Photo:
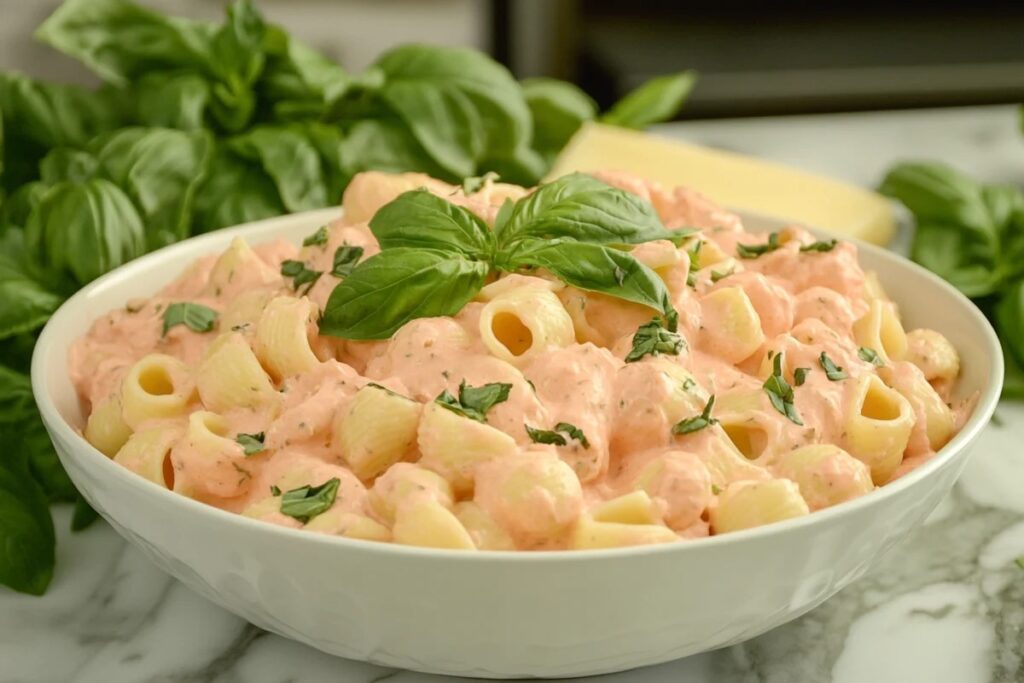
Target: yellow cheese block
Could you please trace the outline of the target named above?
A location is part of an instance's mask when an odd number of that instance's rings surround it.
[[[724,206],[770,215],[878,244],[887,244],[895,229],[895,218],[889,201],[876,193],[854,186],[775,163],[643,133],[590,122],[579,130],[558,158],[548,178],[554,178],[574,171],[619,170],[636,174],[669,186],[684,185],[697,189]]]

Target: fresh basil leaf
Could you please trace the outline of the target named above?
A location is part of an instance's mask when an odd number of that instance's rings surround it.
[[[12,445],[11,450],[18,450],[25,455],[28,468],[35,482],[39,485],[44,496],[51,502],[69,502],[75,499],[76,491],[59,460],[36,407],[28,375],[0,365],[0,443]],[[3,456],[0,456],[0,469],[3,469]]]
[[[23,228],[27,223],[28,219],[32,212],[39,204],[49,188],[46,184],[40,181],[34,181],[22,185],[9,195],[0,200],[0,236],[2,236],[7,228],[14,227]]]
[[[304,262],[290,259],[282,262],[280,272],[282,276],[292,278],[293,282],[293,288],[297,293],[303,285],[305,289],[301,294],[307,294],[321,276],[322,272],[308,268]]]
[[[333,103],[342,97],[350,85],[350,79],[342,68],[321,54],[287,34],[278,27],[269,24],[264,40],[267,56],[266,65],[258,85],[266,100],[272,103],[275,118],[283,120],[297,116],[318,118],[327,114]]]
[[[832,251],[838,243],[838,240],[834,239],[818,241],[805,245],[801,245],[799,248],[799,252],[819,252],[823,253]]]
[[[1024,281],[1019,281],[1005,289],[995,308],[995,319],[1002,342],[1018,364],[1024,365]]]
[[[716,424],[720,421],[710,416],[715,402],[715,396],[712,394],[708,399],[702,412],[700,415],[684,419],[675,424],[672,428],[672,433],[676,435],[683,435],[693,433]]]
[[[335,502],[340,482],[339,478],[332,478],[318,486],[307,485],[284,492],[281,498],[280,513],[294,518],[305,524],[311,519],[329,510]]]
[[[507,221],[495,232],[503,247],[523,237],[550,239],[565,237],[596,244],[631,245],[658,239],[679,240],[691,233],[684,231],[670,231],[665,229],[650,203],[633,194],[616,188],[585,174],[574,173],[544,185],[515,204]]]
[[[302,240],[302,246],[306,247],[311,246],[324,246],[327,244],[329,237],[327,227],[325,224]]]
[[[585,449],[589,449],[590,444],[583,430],[570,423],[560,422],[555,425],[555,430],[561,432],[568,434],[571,438],[579,442]]]
[[[331,273],[334,277],[341,278],[349,276],[358,263],[364,252],[364,248],[360,246],[341,245],[336,249],[333,258],[333,263]]]
[[[52,185],[62,181],[83,182],[94,176],[97,166],[97,159],[89,153],[84,151],[65,147],[59,147],[50,151],[40,162],[40,177],[42,182],[48,185]]]
[[[601,117],[602,122],[628,128],[641,129],[655,123],[670,120],[676,116],[696,82],[696,73],[691,70],[679,73],[651,79],[619,100],[612,108]]]
[[[242,433],[237,434],[236,438],[236,442],[240,444],[243,448],[243,454],[248,457],[264,451],[265,432],[252,433],[254,434]]]
[[[374,66],[385,76],[378,95],[404,123],[428,156],[457,179],[473,175],[477,172],[477,164],[484,154],[499,156],[527,145],[532,131],[530,113],[519,86],[505,67],[479,52],[470,49],[421,45],[406,45],[391,50],[378,59]]]
[[[320,334],[350,339],[386,339],[406,323],[414,318],[454,315],[480,291],[490,270],[486,263],[469,260],[456,254],[430,250],[398,248],[380,252],[362,263],[333,290],[320,322]]]
[[[834,362],[828,357],[826,352],[822,351],[819,357],[819,363],[825,372],[827,378],[832,381],[840,381],[848,378],[848,375],[842,367],[836,366]]]
[[[286,209],[293,212],[321,208],[327,205],[326,185],[318,151],[308,138],[291,128],[284,126],[261,125],[231,140],[229,144],[230,149],[242,157],[259,163],[267,174],[273,178]]]
[[[214,310],[201,304],[189,302],[177,302],[168,305],[164,310],[163,319],[163,329],[162,334],[166,335],[171,328],[178,325],[184,325],[194,332],[201,333],[213,331],[219,314]]]
[[[810,368],[803,367],[799,367],[794,370],[793,374],[794,376],[794,382],[795,386],[801,386],[805,383],[807,376],[810,372]]]
[[[260,167],[248,164],[225,149],[219,147],[214,154],[206,178],[197,191],[194,203],[194,224],[197,231],[204,232],[258,220],[287,213],[273,181]]]
[[[404,247],[434,249],[462,254],[468,257],[479,258],[488,257],[493,249],[493,237],[485,222],[469,210],[451,203],[425,190],[412,190],[404,193],[379,209],[370,221],[369,226],[383,250]]]
[[[879,189],[881,193],[900,201],[913,213],[919,225],[924,224],[954,225],[973,233],[976,240],[981,240],[989,249],[994,248],[998,231],[991,214],[983,199],[981,186],[965,175],[946,165],[935,163],[901,163],[888,171]]]
[[[304,121],[306,122],[290,124],[292,128],[300,131],[309,141],[317,151],[321,163],[327,199],[329,204],[340,204],[344,190],[350,181],[352,176],[344,162],[344,141],[342,132],[339,128],[314,121]]]
[[[735,273],[735,265],[733,265],[729,270],[721,272],[717,271],[711,271],[710,278],[712,283],[716,283],[725,278]]]
[[[44,196],[29,218],[25,233],[25,241],[29,250],[40,255],[44,267],[71,274],[80,284],[84,284],[145,252],[145,241],[141,218],[129,198],[116,185],[102,178],[95,178],[83,183],[63,182],[53,186]]]
[[[3,113],[6,138],[24,137],[47,149],[62,147],[82,147],[97,134],[113,129],[121,123],[121,113],[107,93],[94,92],[81,87],[36,81],[17,73],[0,73],[0,109]]]
[[[21,447],[6,448],[0,462],[0,583],[20,592],[39,595],[44,593],[52,577],[55,559],[55,535],[46,497],[30,473],[26,453]],[[12,443],[5,427],[0,426],[0,434],[8,444]],[[6,371],[0,368],[0,386],[4,386]]]
[[[282,495],[281,489],[275,485],[271,485],[270,487],[270,491],[273,497],[278,497]]]
[[[125,128],[105,138],[98,150],[99,173],[124,190],[138,208],[145,223],[148,249],[155,249],[185,238],[191,234],[192,210],[195,196],[209,169],[213,143],[211,136],[205,131],[187,132],[167,129]]]
[[[914,240],[911,247],[911,258],[949,282],[967,296],[974,298],[992,294],[1002,285],[1004,272],[989,248],[984,249],[985,253],[979,253],[976,249],[979,244],[973,233],[953,224],[923,223],[919,222],[916,228]]]
[[[99,519],[99,515],[79,493],[75,500],[71,524],[71,530],[74,532],[82,531],[90,526]]]
[[[567,143],[584,122],[594,119],[598,110],[595,102],[581,90],[571,83],[549,78],[530,78],[522,81],[521,86],[532,116],[534,133],[532,145],[550,162]]]
[[[678,355],[686,346],[685,342],[681,336],[666,329],[660,318],[655,318],[649,322],[639,327],[633,338],[631,350],[625,358],[625,362],[635,362],[648,355],[657,356],[662,354],[673,355]]]
[[[11,228],[0,236],[0,303],[0,340],[35,330],[43,325],[62,302],[62,297],[48,290],[30,269],[31,258],[25,248],[21,229]]]
[[[773,231],[769,236],[767,242],[759,245],[748,245],[740,243],[737,244],[737,253],[740,258],[745,259],[754,259],[760,256],[777,250],[782,246],[779,241],[779,234]]]
[[[134,95],[137,119],[146,126],[171,128],[186,131],[195,131],[203,128],[211,96],[209,81],[193,71],[169,75],[158,72],[143,76],[135,85]]]
[[[775,409],[797,425],[804,425],[794,405],[794,393],[792,388],[784,378],[782,370],[782,353],[776,353],[773,360],[773,374],[763,383],[763,388],[767,394],[772,405]]]
[[[205,69],[211,61],[210,44],[216,29],[210,24],[163,16],[126,0],[67,0],[33,34],[38,40],[83,63],[108,82],[123,88],[145,73],[186,68]]]
[[[401,120],[386,117],[381,119],[365,119],[354,124],[345,137],[342,148],[342,157],[345,161],[348,172],[352,174],[368,170],[391,172],[420,171],[438,179],[456,181],[457,177],[436,164],[417,141],[408,128]]]
[[[458,399],[445,389],[435,400],[438,404],[463,416],[479,422],[485,422],[487,413],[494,405],[507,401],[513,385],[506,383],[489,383],[479,387],[469,386],[464,380],[459,384]]]
[[[627,253],[601,245],[585,243],[566,238],[552,240],[524,240],[514,252],[504,257],[511,268],[530,266],[545,268],[566,283],[583,290],[597,292],[643,305],[667,315],[674,311],[664,284],[657,274]]]
[[[860,347],[857,353],[858,357],[862,360],[870,363],[878,367],[883,367],[885,363],[874,349],[867,347]]]

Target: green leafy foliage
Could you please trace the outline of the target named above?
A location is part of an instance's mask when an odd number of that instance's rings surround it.
[[[644,128],[656,122],[672,119],[682,106],[696,82],[696,74],[692,70],[680,73],[655,78],[642,85],[624,97],[602,116],[602,122],[629,128]]]
[[[914,216],[917,225],[910,253],[914,260],[945,279],[967,296],[972,298],[994,323],[1007,356],[1004,397],[1024,397],[1024,377],[1020,364],[1024,356],[1024,329],[1022,313],[1024,280],[1024,192],[1017,188],[979,183],[950,167],[939,163],[909,162],[898,164],[888,171],[880,187],[881,192],[902,202]],[[861,359],[874,363],[877,353],[866,359],[862,353],[871,349],[861,349]]]
[[[385,339],[413,318],[455,314],[474,297],[492,271],[544,268],[568,284],[587,291],[599,292],[652,308],[662,315],[673,331],[675,313],[662,279],[628,252],[605,243],[634,244],[669,235],[649,205],[639,200],[619,203],[621,191],[593,179],[572,176],[544,187],[500,211],[494,232],[469,211],[424,191],[408,191],[380,209],[369,224],[383,250],[354,269],[333,291],[320,321],[320,333],[350,339]],[[570,200],[582,219],[574,223],[564,205]],[[584,193],[572,191],[586,185]],[[675,334],[675,345],[682,340]]]

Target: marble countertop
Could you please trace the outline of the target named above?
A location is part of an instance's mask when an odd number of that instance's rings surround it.
[[[1024,680],[1024,572],[1013,560],[1024,555],[1024,462],[1019,445],[1024,437],[1024,404],[1003,404],[976,446],[972,460],[952,494],[921,529],[887,556],[866,576],[806,616],[743,644],[659,666],[605,677],[601,681],[674,681],[730,683],[863,682],[1000,683]],[[75,536],[67,532],[71,510],[61,508],[54,517],[58,530],[58,569],[49,593],[40,599],[0,590],[0,682],[58,681],[297,682],[443,681],[447,679],[342,660],[262,631],[196,595],[160,571],[103,523]],[[1016,107],[973,108],[682,123],[660,127],[661,133],[773,159],[865,185],[874,185],[894,160],[926,157],[946,161],[982,179],[1024,185],[1024,139],[1019,132]]]

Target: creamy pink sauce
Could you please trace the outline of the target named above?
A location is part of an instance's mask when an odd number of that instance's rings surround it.
[[[663,273],[680,315],[680,332],[687,344],[679,356],[660,356],[624,363],[637,327],[653,318],[649,308],[565,287],[557,294],[568,309],[577,304],[589,327],[590,342],[577,325],[577,343],[549,348],[518,368],[490,354],[478,331],[483,302],[471,302],[455,317],[420,319],[408,323],[386,342],[350,342],[319,337],[311,324],[310,345],[321,362],[313,369],[274,383],[281,400],[258,409],[236,408],[223,413],[231,434],[265,432],[265,451],[249,458],[236,454],[215,462],[182,437],[169,453],[176,483],[187,482],[194,498],[238,513],[267,500],[271,488],[299,477],[312,486],[337,476],[341,483],[334,508],[387,523],[367,500],[375,481],[361,481],[345,466],[345,455],[332,440],[332,421],[345,411],[359,389],[371,381],[425,404],[445,390],[456,393],[461,382],[476,386],[496,381],[511,384],[510,397],[487,412],[487,424],[513,437],[525,461],[490,463],[475,472],[475,489],[466,496],[488,511],[522,549],[564,547],[574,521],[603,502],[635,490],[643,468],[660,464],[662,473],[647,489],[662,519],[683,539],[712,534],[707,515],[721,489],[736,481],[773,478],[777,457],[802,445],[825,443],[846,447],[843,415],[858,377],[878,370],[859,356],[852,325],[868,311],[864,277],[853,244],[843,242],[826,253],[798,251],[816,238],[798,227],[786,229],[783,247],[754,259],[735,259],[731,272],[714,283],[706,268],[686,287],[689,259],[683,247],[680,261]],[[242,294],[295,295],[289,280],[279,275],[282,260],[299,259],[324,274],[305,296],[322,311],[338,279],[329,274],[335,249],[345,244],[364,248],[364,259],[380,251],[366,221],[348,223],[343,219],[329,226],[327,245],[299,248],[283,240],[252,247],[257,259],[239,270],[228,283],[211,290],[210,277],[217,255],[205,256],[155,296],[134,301],[99,318],[70,351],[70,374],[87,412],[118,392],[128,368],[149,353],[169,354],[194,370],[219,331],[197,334],[181,324],[162,334],[163,312],[172,302],[195,301],[222,313]],[[672,190],[621,173],[600,173],[599,178],[651,201],[668,228],[701,228],[700,237],[734,258],[738,244],[763,244],[766,236],[744,232],[739,218],[686,187]],[[706,295],[724,288],[741,288],[756,313],[765,340],[756,351],[737,361],[725,360],[716,348],[713,331],[725,323],[701,308]],[[538,492],[514,521],[500,491],[515,467],[543,467],[544,457],[559,458],[574,472],[581,494],[565,500]],[[733,443],[721,424],[680,436],[671,432],[676,421],[699,414],[709,394],[723,398],[742,392],[752,396],[742,414],[756,452],[744,457],[734,448],[728,468],[716,454]],[[774,408],[762,386],[767,352],[783,353],[788,368],[810,368],[804,384],[793,389],[803,425],[794,424]],[[431,190],[492,222],[504,197],[524,192],[507,186],[468,197],[453,187],[430,180]],[[562,447],[533,445],[523,425],[546,428],[562,421],[584,431],[590,446],[572,440]],[[935,455],[925,432],[925,417],[920,411],[897,476]],[[847,372],[849,380],[830,381],[818,364],[822,351]],[[268,504],[256,517],[293,528],[303,525]],[[371,178],[361,177],[345,200],[355,202],[375,190]],[[851,473],[824,463],[821,474],[843,485]],[[385,489],[408,463],[399,463],[376,486]],[[909,362],[895,361],[892,373],[922,373]],[[970,410],[966,402],[953,409],[958,429]],[[950,401],[950,383],[934,382],[944,402]],[[254,324],[237,330],[252,345]],[[204,409],[194,394],[187,411]],[[187,416],[163,421],[184,427]],[[558,527],[548,538],[543,530]]]

